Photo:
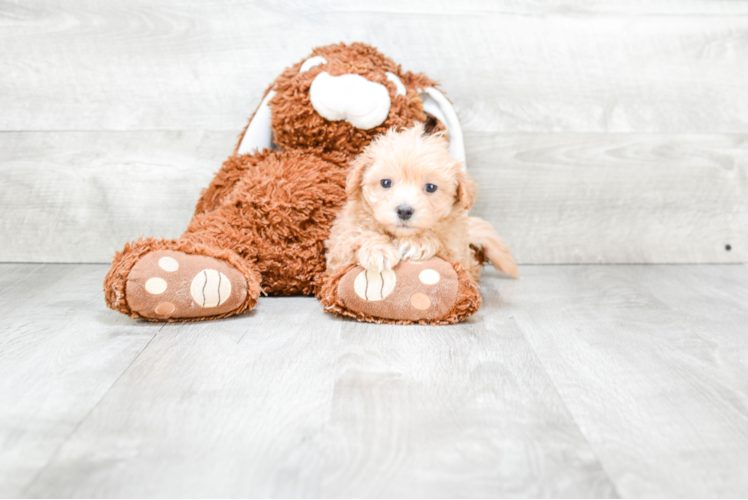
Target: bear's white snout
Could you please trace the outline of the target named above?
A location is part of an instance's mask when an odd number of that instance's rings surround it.
[[[330,75],[326,72],[320,72],[313,81],[310,90],[310,100],[315,110],[323,117],[332,121],[345,120],[355,127],[364,130],[368,130],[382,124],[387,118],[391,103],[388,90],[384,85],[371,81],[359,75],[347,74],[335,77]]]

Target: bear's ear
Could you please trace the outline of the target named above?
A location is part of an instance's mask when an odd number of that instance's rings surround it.
[[[463,169],[465,164],[465,153],[462,129],[455,111],[451,103],[440,91],[433,87],[422,88],[417,90],[423,103],[424,112],[439,121],[446,126],[449,139],[449,152],[454,159],[463,163]]]
[[[276,92],[272,90],[269,90],[254,114],[244,133],[236,154],[240,155],[250,153],[254,153],[263,149],[278,149],[273,142],[273,136],[271,128],[271,110],[269,106],[269,101],[275,96]]]

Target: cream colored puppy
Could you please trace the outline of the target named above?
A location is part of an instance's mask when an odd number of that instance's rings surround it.
[[[448,141],[441,135],[425,135],[423,125],[419,124],[401,132],[392,130],[374,140],[353,163],[346,184],[348,200],[332,227],[330,237],[326,243],[328,271],[333,272],[341,266],[359,264],[366,269],[380,272],[395,266],[402,260],[424,261],[436,255],[453,262],[457,261],[477,279],[482,263],[476,252],[509,276],[518,278],[518,269],[509,251],[490,224],[479,218],[466,216],[476,196],[476,186],[463,169],[462,163],[452,158],[448,150]]]

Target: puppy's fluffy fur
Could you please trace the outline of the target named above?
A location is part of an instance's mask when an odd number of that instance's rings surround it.
[[[453,159],[448,152],[448,141],[441,135],[425,135],[423,124],[419,124],[401,132],[392,130],[374,140],[353,163],[347,178],[346,191],[349,198],[332,227],[330,238],[326,241],[328,272],[335,272],[339,267],[354,264],[378,271],[389,269],[405,259],[421,261],[436,255],[453,262],[457,261],[477,279],[482,265],[479,255],[483,256],[504,273],[517,279],[518,270],[509,250],[488,222],[478,218],[466,216],[476,197],[476,186],[463,169],[462,163]],[[412,209],[412,214],[407,220],[398,215],[398,210],[405,215]]]

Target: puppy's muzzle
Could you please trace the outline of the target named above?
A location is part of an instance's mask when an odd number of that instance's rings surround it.
[[[414,212],[414,210],[411,206],[401,205],[396,208],[396,212],[400,220],[407,220],[411,218]]]

